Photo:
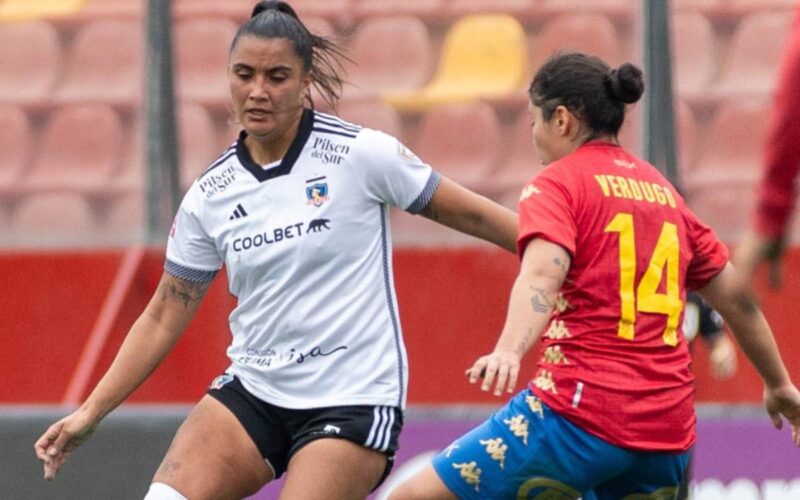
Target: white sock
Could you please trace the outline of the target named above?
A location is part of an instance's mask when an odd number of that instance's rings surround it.
[[[164,483],[154,482],[151,485],[144,499],[145,500],[187,500],[187,498],[170,486]]]

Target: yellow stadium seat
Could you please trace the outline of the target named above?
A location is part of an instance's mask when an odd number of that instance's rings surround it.
[[[80,11],[87,0],[3,0],[0,4],[0,21],[21,21],[65,15],[71,15]]]
[[[434,105],[469,102],[478,99],[500,99],[516,93],[523,87],[527,74],[527,43],[524,29],[516,19],[508,15],[496,14],[467,16],[459,19],[447,32],[436,72],[431,82],[420,90],[388,92],[383,96],[386,102],[400,111],[409,112],[423,111]]]

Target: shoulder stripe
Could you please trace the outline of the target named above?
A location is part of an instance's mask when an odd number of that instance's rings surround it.
[[[417,214],[427,207],[439,186],[441,179],[441,175],[433,169],[429,178],[425,186],[419,195],[406,210],[408,213]]]
[[[338,118],[331,115],[317,113],[317,121],[318,121],[325,125],[350,131],[351,132],[358,132],[362,127],[356,125],[342,120]]]
[[[315,132],[321,133],[332,134],[352,138],[358,137],[353,133],[348,133],[344,131],[339,131],[320,128],[314,127],[312,130]]]
[[[235,144],[228,149],[200,175],[198,179],[200,179],[212,170],[218,167],[227,161],[231,157],[236,155],[236,148]]]
[[[216,276],[219,270],[211,271],[206,271],[189,268],[176,263],[168,259],[167,259],[164,266],[165,272],[177,278],[198,283],[210,283]]]

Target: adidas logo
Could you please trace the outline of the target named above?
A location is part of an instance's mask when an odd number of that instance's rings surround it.
[[[248,214],[245,210],[243,206],[239,203],[236,208],[233,212],[232,214],[229,218],[229,220],[239,219],[248,216]]]

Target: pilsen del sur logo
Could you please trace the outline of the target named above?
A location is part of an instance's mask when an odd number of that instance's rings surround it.
[[[328,187],[325,176],[307,180],[305,191],[308,205],[313,205],[317,207],[321,206],[330,199]]]

